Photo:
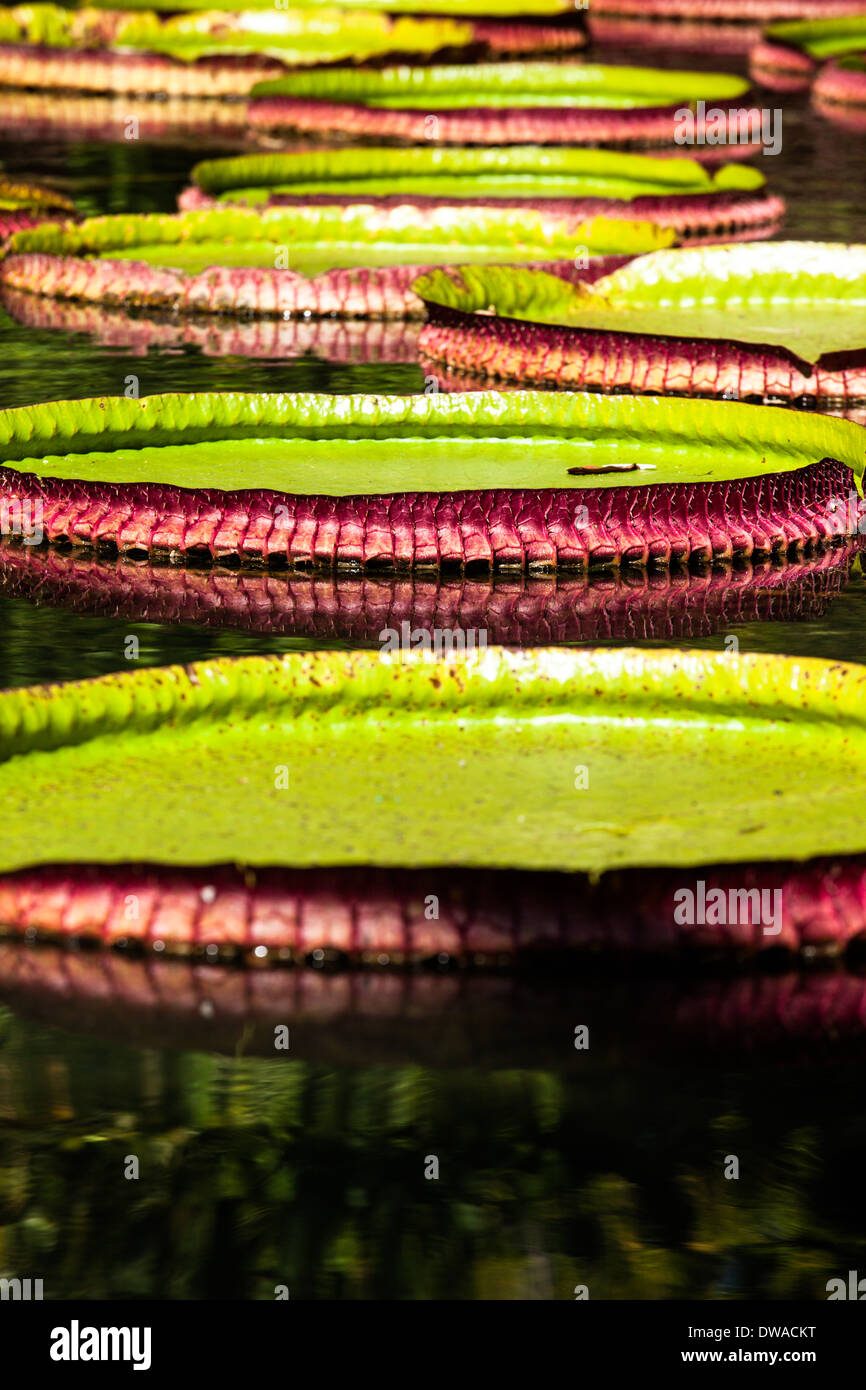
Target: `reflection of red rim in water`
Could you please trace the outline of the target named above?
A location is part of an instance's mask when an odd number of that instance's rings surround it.
[[[569,642],[703,637],[751,622],[790,622],[823,615],[829,601],[844,589],[856,546],[835,547],[812,559],[723,566],[701,574],[689,571],[507,580],[465,578],[452,581],[364,576],[325,577],[163,565],[64,552],[0,541],[0,597],[17,597],[81,614],[139,622],[187,623],[301,638],[380,646],[383,630],[418,629],[449,632],[483,631],[489,644],[529,646]]]
[[[8,89],[0,91],[0,137],[18,142],[95,140],[122,142],[131,138],[133,133],[146,143],[180,143],[193,139],[197,149],[229,150],[250,148],[254,142],[248,127],[245,101],[220,100],[214,97],[177,97],[158,100],[119,95],[29,91]]]
[[[381,1062],[451,1065],[549,1066],[553,1048],[561,1066],[586,1065],[587,1056],[620,1061],[624,1053],[638,1066],[649,1057],[686,1047],[698,1050],[703,1062],[729,1062],[732,1051],[821,1065],[862,1041],[866,1032],[866,979],[846,969],[789,970],[784,973],[642,970],[639,977],[589,967],[579,975],[461,971],[336,971],[314,968],[246,970],[193,961],[72,950],[0,940],[0,1001],[23,1017],[76,1034],[101,1037],[126,1046],[184,1049],[268,1057],[275,1061],[299,1059],[357,1066]],[[591,1029],[592,1053],[572,1048],[576,1019]],[[276,1050],[277,1029],[288,1030],[289,1050]]]
[[[813,59],[793,45],[761,38],[751,50],[749,57],[749,72],[754,81],[773,92],[792,93],[808,90],[818,66]]]
[[[819,114],[841,128],[861,135],[866,129],[866,105],[859,109],[854,107],[848,107],[832,102],[827,102],[813,92],[812,105]]]
[[[607,13],[598,9],[596,0],[592,0],[592,11],[589,17],[589,31],[594,44],[602,46],[595,56],[604,60],[604,45],[614,45],[618,48],[632,48],[641,53],[648,49],[722,53],[739,55],[748,53],[761,36],[762,26],[760,22],[752,23],[705,19],[683,19]]]
[[[151,348],[176,349],[194,348],[206,356],[236,356],[259,359],[291,359],[309,354],[327,362],[408,364],[416,362],[420,319],[276,318],[252,318],[244,316],[186,314],[179,318],[167,310],[145,313],[74,300],[51,299],[35,293],[3,287],[0,302],[14,320],[31,328],[86,334],[102,345],[121,348],[133,355],[146,355]]]

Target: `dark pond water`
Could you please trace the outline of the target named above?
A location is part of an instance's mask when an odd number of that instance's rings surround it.
[[[745,983],[713,971],[620,976],[598,971],[552,980],[392,980],[371,1000],[327,976],[314,977],[302,1007],[287,971],[285,1013],[295,1032],[286,1059],[267,1053],[273,1013],[257,1011],[255,976],[204,968],[41,954],[31,987],[11,989],[11,948],[0,949],[0,1272],[44,1277],[46,1297],[272,1298],[276,1284],[312,1298],[572,1298],[575,1284],[588,1284],[593,1298],[823,1298],[826,1280],[866,1262],[866,1202],[862,1180],[864,1051],[856,1034],[839,1035],[826,1015],[826,988],[866,991],[866,980],[814,967],[796,981],[770,972]],[[327,593],[304,594],[303,620],[277,599],[261,633],[230,625],[213,602],[171,609],[181,622],[147,621],[135,583],[88,606],[73,575],[29,575],[0,585],[0,686],[95,675],[124,666],[124,637],[135,632],[144,664],[373,639],[363,625],[349,637],[333,617]],[[22,328],[0,318],[0,405],[117,392],[134,373],[143,392],[226,388],[413,392],[424,388],[416,362],[221,357],[187,346],[135,354],[83,334]],[[635,640],[718,647],[735,634],[742,648],[866,661],[866,595],[858,566],[823,577],[768,573],[769,600],[757,608],[708,601],[704,618],[655,629],[639,596],[618,608],[609,594],[585,621],[554,629],[557,640]],[[770,100],[784,109],[783,152],[764,162],[773,188],[790,199],[786,236],[866,241],[866,141],[813,118],[801,102]],[[0,154],[9,172],[52,175],[91,211],[170,210],[197,152],[131,142],[113,145],[6,142]],[[536,618],[511,631],[511,640],[544,641],[552,593],[528,585]],[[574,1028],[590,1025],[590,1050],[574,1051]],[[725,1158],[739,1156],[740,1181],[724,1180]],[[122,1178],[130,1154],[140,1159],[139,1181]],[[433,1155],[440,1160],[438,1183],[423,1176]],[[476,591],[441,601],[484,601]]]

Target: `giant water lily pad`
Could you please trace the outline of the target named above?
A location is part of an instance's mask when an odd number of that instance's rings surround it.
[[[192,170],[195,187],[182,195],[182,206],[192,208],[211,205],[212,200],[253,205],[320,202],[418,207],[481,205],[528,207],[581,221],[597,216],[647,219],[675,229],[679,235],[718,240],[726,229],[752,236],[777,224],[785,204],[764,190],[764,175],[748,166],[726,165],[711,173],[691,159],[660,159],[618,152],[528,145],[504,148],[408,148],[364,147],[254,155],[203,161]]]
[[[53,189],[37,184],[0,176],[0,212],[28,211],[35,213],[54,213],[74,211],[74,206],[69,198]]]
[[[592,0],[589,30],[595,40],[666,50],[671,47],[683,47],[698,50],[741,52],[760,32],[760,24],[790,23],[803,23],[824,22],[828,12],[838,17],[862,13],[862,0],[711,0],[613,0]]]
[[[626,865],[692,865],[860,853],[866,845],[855,808],[866,763],[865,669],[843,663],[730,654],[552,649],[521,652],[494,649],[438,661],[407,655],[392,660],[375,653],[331,653],[223,660],[0,694],[0,784],[5,822],[0,868],[6,872],[42,863],[310,865],[471,866],[598,871]]]
[[[429,273],[415,289],[440,314],[441,328],[430,327],[421,343],[424,351],[464,370],[475,367],[522,380],[608,387],[626,385],[645,390],[690,389],[702,394],[806,396],[866,398],[866,247],[796,242],[661,251],[618,269],[587,286],[572,285],[545,271],[488,267]],[[673,361],[686,363],[686,374],[671,372]],[[514,326],[519,322],[534,325],[529,336]]]
[[[372,0],[368,3],[352,0],[294,0],[288,6],[275,8],[273,0],[244,0],[239,4],[213,4],[211,0],[161,0],[151,5],[148,0],[131,0],[125,9],[180,13],[198,12],[193,21],[203,32],[216,30],[227,22],[237,25],[241,18],[251,30],[264,11],[266,21],[272,28],[294,22],[326,33],[326,25],[357,26],[359,19],[384,12],[389,16],[447,18],[468,35],[474,49],[481,47],[485,56],[574,52],[586,46],[583,12],[570,0],[479,0],[474,6],[463,0]],[[114,9],[113,0],[97,0],[96,9]],[[182,18],[173,28],[189,28],[189,22]]]
[[[253,95],[282,96],[321,100],[355,101],[371,107],[396,107],[429,111],[491,105],[513,107],[538,106],[633,108],[680,104],[701,99],[731,102],[748,91],[748,81],[727,74],[580,63],[522,62],[479,65],[403,66],[380,70],[343,68],[291,74],[255,89]]]
[[[393,18],[378,11],[332,9],[302,10],[259,9],[162,17],[152,12],[128,13],[122,10],[66,10],[51,4],[0,10],[0,77],[7,86],[100,92],[126,91],[144,95],[245,97],[254,84],[300,66],[362,61],[388,54],[408,54],[427,58],[441,50],[458,50],[475,41],[473,25],[446,18],[417,18],[406,15]]]
[[[74,213],[74,204],[65,196],[52,189],[40,185],[0,176],[0,244],[16,232],[50,221],[64,220]]]
[[[149,6],[144,14],[118,7],[69,9],[50,4],[37,4],[25,7],[0,7],[0,43],[92,50],[117,48],[165,54],[187,62],[203,57],[226,54],[271,56],[288,66],[366,58],[389,52],[432,52],[441,47],[459,46],[472,40],[471,26],[440,19],[392,18],[360,6],[347,11],[338,6],[317,6],[315,10],[237,5],[235,9],[161,18]]]
[[[130,19],[117,40],[121,44],[186,62],[231,55],[260,55],[275,59],[287,68],[343,61],[362,61],[386,52],[431,53],[438,49],[465,45],[473,40],[472,26],[445,20],[401,18],[395,20],[362,10],[348,12],[335,9],[310,12],[271,9],[231,15],[178,17],[164,21]]]
[[[211,394],[60,402],[0,412],[0,502],[32,539],[112,546],[125,551],[323,568],[543,570],[720,559],[786,552],[859,531],[856,489],[866,461],[866,430],[850,421],[743,404],[540,392],[480,393],[415,397]]]
[[[730,75],[632,67],[542,62],[514,62],[501,64],[403,67],[382,70],[342,68],[291,73],[255,86],[250,104],[250,126],[268,132],[299,131],[450,144],[506,145],[529,142],[596,146],[675,145],[687,103],[722,101],[727,105],[747,92],[747,82]],[[714,118],[725,128],[724,144],[749,144],[748,111],[715,112]],[[695,145],[708,160],[723,157],[718,137],[703,139],[707,118],[702,107],[695,118]]]
[[[866,103],[866,77],[860,79],[858,62],[866,53],[866,13],[848,15],[840,14],[827,18],[793,20],[769,25],[751,51],[749,58],[750,73],[757,82],[776,91],[795,91],[808,89],[814,83],[813,99],[817,107]]]
[[[500,18],[547,17],[566,15],[573,16],[575,11],[574,0],[477,0],[477,10],[465,0],[291,0],[291,10],[312,12],[317,15],[335,8],[339,9],[381,11],[391,14],[408,13],[412,14],[453,15],[461,18],[474,13]],[[201,11],[213,12],[231,11],[239,6],[207,0],[128,0],[124,7],[129,10],[168,11],[175,13]],[[243,0],[243,10],[273,10],[273,0]],[[117,0],[93,0],[94,8],[113,9]]]
[[[603,198],[629,203],[648,197],[754,193],[764,187],[765,179],[758,170],[731,164],[711,173],[691,159],[657,159],[648,156],[598,151],[515,146],[504,150],[476,148],[406,149],[365,147],[250,155],[204,161],[193,167],[192,178],[202,192],[230,202],[261,203],[280,196],[375,197],[435,197],[443,199],[566,199]]]
[[[824,65],[814,83],[811,100],[814,108],[835,122],[859,133],[866,129],[866,36],[864,36],[863,52],[850,53]]]
[[[786,45],[803,53],[816,60],[823,60],[866,50],[866,14],[819,19],[781,22],[769,25],[765,31],[766,38]]]
[[[405,209],[380,210],[361,205],[345,208],[315,206],[264,210],[229,208],[167,216],[118,216],[89,219],[78,227],[55,227],[50,235],[17,237],[1,271],[5,286],[59,298],[219,313],[239,312],[286,317],[300,314],[393,317],[421,314],[421,303],[409,289],[421,266],[487,262],[562,263],[566,274],[602,273],[611,255],[621,258],[671,244],[673,232],[645,223],[601,219],[576,227],[541,213],[489,208],[437,210],[424,214]]]

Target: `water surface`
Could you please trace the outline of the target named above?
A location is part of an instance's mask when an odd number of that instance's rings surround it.
[[[629,984],[579,968],[534,992],[494,980],[495,1009],[468,989],[440,1002],[404,1001],[401,982],[373,987],[370,1007],[353,1004],[351,983],[311,1034],[303,1019],[290,1052],[268,1055],[252,1020],[252,984],[237,971],[189,980],[112,956],[96,1002],[82,991],[89,954],[68,953],[44,965],[51,988],[14,989],[0,950],[0,1272],[44,1277],[46,1297],[272,1298],[277,1284],[308,1298],[571,1298],[576,1284],[589,1284],[592,1298],[822,1298],[826,1282],[866,1260],[861,1049],[834,1028],[821,975],[787,993],[771,975],[743,983],[685,971],[663,984],[633,971]],[[425,388],[418,364],[209,355],[194,345],[140,352],[100,344],[86,335],[25,328],[0,317],[0,405],[122,392],[135,375],[142,393],[209,389],[414,392]],[[214,655],[350,643],[339,631],[282,636],[217,625],[139,621],[0,595],[0,686],[85,677],[122,669],[129,635],[139,638],[138,663],[185,662]],[[866,149],[861,139],[814,117],[802,101],[768,97],[785,112],[782,153],[761,163],[791,207],[783,236],[865,241]],[[49,174],[89,212],[169,211],[199,153],[140,142],[112,144],[6,143],[0,151],[9,174]],[[727,646],[866,662],[866,594],[858,569],[849,583],[797,618],[728,624],[697,637],[658,636],[653,645]],[[722,1169],[731,1153],[740,1157],[740,1180],[726,1182]],[[575,1027],[590,1026],[590,1049],[575,1051]],[[297,1023],[297,999],[286,984],[286,1021]],[[157,989],[163,1012],[134,1007]],[[139,1180],[123,1178],[130,1154],[139,1158]],[[439,1180],[424,1178],[432,1155],[439,1160]]]

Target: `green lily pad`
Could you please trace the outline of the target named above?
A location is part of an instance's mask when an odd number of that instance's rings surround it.
[[[837,662],[698,652],[546,649],[520,652],[492,648],[442,661],[415,654],[391,659],[375,653],[323,653],[229,660],[123,674],[86,682],[0,693],[0,795],[5,806],[0,871],[49,862],[282,865],[480,866],[603,871],[614,867],[792,859],[863,852],[866,842],[857,810],[866,761],[866,669]]]
[[[537,61],[425,67],[401,66],[383,70],[348,68],[323,69],[312,73],[294,73],[254,86],[252,96],[278,96],[424,109],[502,105],[512,106],[629,107],[667,106],[701,99],[730,101],[744,94],[750,85],[744,79],[725,74],[582,63],[570,64]]]
[[[161,17],[149,5],[143,9],[108,6],[112,13],[101,16],[94,8],[70,9],[48,3],[28,6],[0,7],[0,43],[43,45],[53,48],[136,50],[160,54],[188,63],[210,56],[257,56],[274,58],[289,67],[320,63],[355,62],[391,53],[416,53],[427,56],[443,48],[459,48],[473,42],[473,24],[446,17],[390,16],[378,9],[324,5],[287,9],[254,4],[214,13],[211,5],[204,14]],[[172,11],[184,8],[171,4]]]
[[[240,28],[224,33],[189,33],[165,29],[158,33],[147,29],[138,35],[132,27],[123,36],[123,45],[193,63],[203,58],[252,55],[276,59],[287,67],[334,63],[351,59],[362,61],[385,53],[399,51],[429,54],[443,48],[464,46],[472,41],[472,27],[447,20],[415,20],[401,18],[386,26],[377,15],[370,15],[361,23],[343,24],[334,34],[320,34],[310,30],[286,35]]]
[[[65,196],[41,185],[17,181],[0,175],[0,211],[25,211],[47,213],[74,212],[74,204]]]
[[[849,466],[858,482],[866,463],[866,430],[836,417],[730,402],[617,395],[515,391],[400,397],[222,393],[65,401],[0,412],[0,459],[20,472],[41,477],[107,483],[163,483],[187,488],[264,489],[301,495],[386,495],[407,491],[471,491],[495,488],[574,489],[724,481],[794,471],[829,457]]]
[[[338,9],[383,11],[390,14],[406,13],[438,16],[452,15],[463,20],[467,15],[482,15],[488,18],[536,18],[573,12],[579,8],[573,0],[478,0],[475,10],[466,0],[290,0],[290,11],[326,12],[334,8]],[[232,3],[217,3],[213,0],[124,0],[123,9],[181,12],[234,10]],[[246,11],[273,10],[275,0],[243,0],[242,8]],[[91,0],[95,9],[116,9],[117,0]]]
[[[791,21],[772,24],[765,29],[765,36],[772,41],[783,42],[802,51],[817,61],[866,50],[866,13],[860,16],[840,17],[819,20]]]
[[[513,146],[494,148],[366,147],[245,156],[204,161],[193,169],[193,180],[202,190],[230,202],[260,203],[277,194],[299,196],[307,194],[389,196],[402,194],[465,198],[499,197],[558,198],[608,197],[629,201],[646,196],[710,194],[761,189],[766,181],[760,171],[741,165],[725,165],[711,173],[693,159],[659,159],[604,150],[534,146]]]
[[[866,246],[794,242],[661,250],[633,262],[590,285],[572,284],[542,271],[496,267],[429,273],[413,286],[421,298],[469,313],[493,310],[502,317],[577,328],[702,339],[721,339],[784,347],[806,362],[815,362],[830,353],[866,349]]]
[[[578,248],[589,255],[638,254],[671,244],[674,233],[650,223],[598,218],[572,229],[534,212],[511,209],[442,209],[424,217],[412,212],[376,221],[365,206],[344,208],[315,206],[264,210],[221,209],[172,215],[126,215],[92,218],[75,227],[52,225],[42,236],[19,233],[10,246],[10,252],[133,261],[194,274],[215,266],[283,268],[310,278],[336,268],[502,262],[573,261]]]

